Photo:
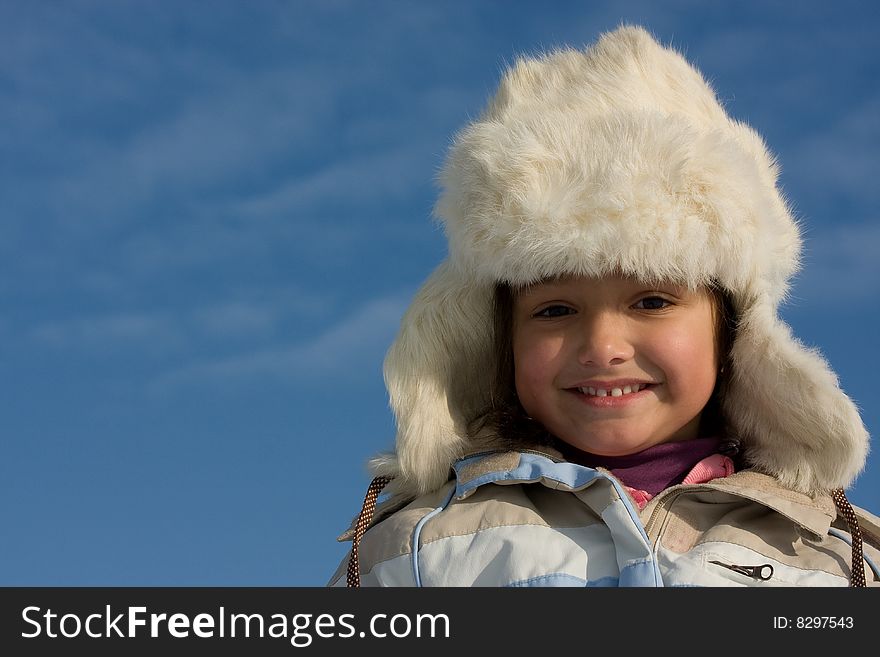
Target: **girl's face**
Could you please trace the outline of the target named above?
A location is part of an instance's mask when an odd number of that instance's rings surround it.
[[[718,360],[713,299],[707,290],[692,291],[676,285],[649,286],[628,277],[587,278],[571,277],[537,284],[516,294],[513,309],[513,348],[516,392],[525,411],[548,431],[576,449],[604,456],[617,456],[635,453],[661,443],[696,438],[701,414],[715,387]]]

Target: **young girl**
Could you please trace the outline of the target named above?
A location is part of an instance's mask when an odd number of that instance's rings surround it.
[[[820,355],[799,343],[776,314],[800,255],[799,230],[776,184],[777,168],[758,134],[727,116],[708,85],[684,59],[639,28],[622,27],[583,52],[566,50],[516,62],[483,114],[457,137],[442,175],[443,191],[437,209],[449,239],[449,255],[416,295],[385,362],[385,377],[398,426],[396,450],[371,462],[375,475],[360,513],[342,539],[354,544],[329,584],[339,586],[848,586],[880,585],[880,520],[848,503],[843,492],[864,466],[869,439],[857,411]],[[376,507],[382,489],[390,495]]]

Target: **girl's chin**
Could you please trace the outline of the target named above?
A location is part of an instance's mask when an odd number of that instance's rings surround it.
[[[640,441],[633,441],[631,435],[621,439],[610,438],[586,442],[582,441],[571,442],[561,438],[572,452],[569,456],[577,456],[577,452],[606,457],[621,457],[638,453],[658,444],[650,440]]]

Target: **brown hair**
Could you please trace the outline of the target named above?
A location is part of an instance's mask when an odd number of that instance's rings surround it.
[[[507,283],[498,283],[495,288],[493,304],[494,358],[495,367],[490,404],[468,426],[469,436],[474,437],[485,428],[490,428],[500,446],[512,447],[519,444],[554,445],[558,441],[537,421],[527,415],[516,394],[513,349],[513,313],[516,290]],[[708,289],[713,301],[717,349],[719,356],[718,373],[715,388],[701,415],[700,436],[726,436],[726,423],[721,404],[731,372],[730,354],[736,334],[737,317],[732,297],[729,292],[717,285],[711,285]]]

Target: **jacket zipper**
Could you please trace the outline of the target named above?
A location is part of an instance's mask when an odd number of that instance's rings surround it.
[[[745,566],[730,564],[715,560],[712,560],[707,563],[715,564],[729,569],[733,571],[755,579],[766,581],[770,580],[773,576],[774,570],[772,564],[763,564],[755,566]]]
[[[656,501],[656,505],[644,526],[647,536],[653,545],[656,541],[651,535],[652,528],[656,525],[661,514],[665,512],[664,521],[668,516],[672,503],[684,492],[681,488],[677,490],[668,490],[662,498]],[[663,527],[661,526],[657,533],[656,539],[659,539]],[[698,488],[694,486],[689,486],[687,490],[692,491]]]

